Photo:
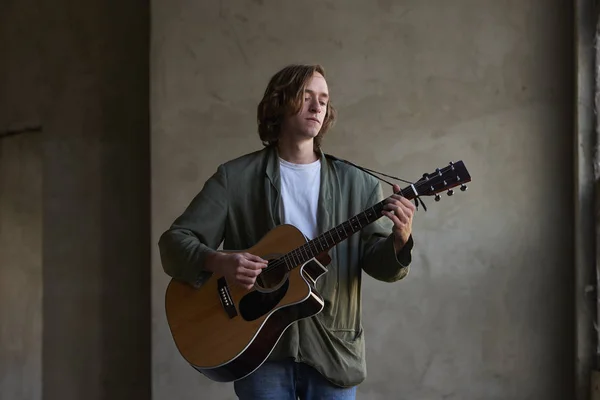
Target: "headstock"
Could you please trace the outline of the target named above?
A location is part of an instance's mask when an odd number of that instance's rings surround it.
[[[449,165],[441,169],[437,169],[433,172],[424,174],[422,178],[415,183],[414,186],[420,196],[434,196],[435,201],[439,201],[440,197],[439,193],[447,190],[447,194],[451,197],[454,193],[453,188],[460,185],[460,191],[466,191],[467,189],[466,183],[471,182],[471,177],[464,164],[461,160],[457,162],[450,162]]]

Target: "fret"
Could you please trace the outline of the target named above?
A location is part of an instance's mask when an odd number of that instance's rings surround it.
[[[328,231],[329,234],[331,238],[333,244],[334,243],[335,245],[336,241],[331,232],[332,231]]]
[[[285,257],[284,255],[283,260],[289,272],[290,269],[290,266],[288,262],[288,257],[286,256]]]
[[[303,245],[301,248],[303,250],[306,257],[305,256],[304,262],[305,262],[309,259],[311,258],[308,253],[306,248],[307,247]]]
[[[365,225],[369,223],[369,218],[367,214],[365,213],[367,212],[364,212],[360,215],[363,215],[366,221],[365,220]]]
[[[317,242],[314,242],[313,240],[313,244],[315,249],[315,253],[319,253],[320,251],[317,246]]]
[[[317,239],[317,243],[320,245],[321,249],[322,252],[324,249],[323,245],[321,241],[320,236]]]
[[[301,263],[303,263],[307,261],[306,254],[305,255],[302,251],[304,248],[304,246],[301,246],[298,250],[299,256],[300,254]]]
[[[302,246],[306,255],[306,260],[308,260],[312,258],[313,257],[312,252],[309,245],[307,244],[306,244]]]

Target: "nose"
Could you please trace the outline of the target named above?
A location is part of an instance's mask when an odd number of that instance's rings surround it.
[[[311,112],[320,113],[322,110],[322,106],[319,101],[318,99],[313,99],[310,104],[310,108],[309,108]]]

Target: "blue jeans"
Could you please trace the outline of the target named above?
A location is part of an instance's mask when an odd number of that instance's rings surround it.
[[[356,395],[356,387],[348,388],[339,387],[331,383],[313,368],[305,364],[291,361],[266,362],[249,376],[234,382],[234,390],[240,400],[318,400],[354,400]]]

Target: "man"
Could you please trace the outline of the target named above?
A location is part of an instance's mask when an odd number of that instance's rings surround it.
[[[214,251],[223,242],[223,249],[241,250],[252,247],[271,229],[282,223],[296,225],[309,240],[338,225],[384,199],[379,181],[354,167],[326,156],[321,149],[321,140],[336,120],[336,111],[331,103],[324,70],[321,66],[291,65],[272,76],[258,108],[258,131],[265,148],[222,164],[185,211],[160,238],[159,245],[164,270],[171,277],[199,285],[214,273],[222,274],[229,282],[250,289],[268,261],[248,253],[228,253]],[[361,320],[361,271],[381,281],[393,282],[406,277],[411,262],[413,203],[397,195],[391,195],[386,202],[382,216],[330,250],[331,262],[326,273],[317,281],[317,289],[325,301],[325,308],[316,316],[298,321],[287,329],[267,361],[251,375],[233,383],[239,399],[354,399],[357,385],[365,379],[364,338]],[[394,184],[394,193],[401,189]]]

